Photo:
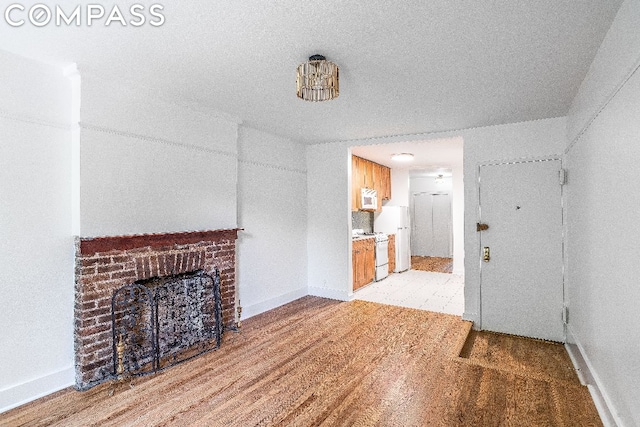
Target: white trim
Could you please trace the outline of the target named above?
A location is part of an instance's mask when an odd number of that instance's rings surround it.
[[[70,123],[66,123],[54,121],[45,120],[35,116],[28,115],[23,113],[10,111],[4,109],[0,109],[0,117],[9,120],[23,122],[37,125],[39,126],[50,127],[68,131],[72,130],[78,125],[73,125]]]
[[[525,123],[532,123],[549,120],[567,117],[565,116],[552,117],[536,119],[520,120],[515,122],[494,124],[479,126],[475,126],[463,128],[445,129],[422,132],[405,134],[397,134],[382,136],[377,136],[349,139],[341,140],[319,141],[310,141],[306,145],[319,145],[349,142],[351,146],[389,144],[397,142],[406,142],[428,140],[464,136],[464,133],[482,129],[488,129],[508,125],[513,125]],[[368,144],[366,143],[376,141],[374,144]]]
[[[607,107],[624,87],[627,83],[640,68],[640,60],[637,60],[631,70],[614,89],[610,95],[606,99],[599,109],[589,117],[584,125],[581,129],[569,143],[564,152],[564,154],[568,154],[572,149],[581,139],[584,134],[588,131],[591,126],[599,116]]]
[[[490,160],[477,163],[479,167],[485,166],[508,165],[514,164],[529,163],[541,162],[552,161],[562,161],[562,156],[558,154],[551,154],[546,156],[526,157],[505,160],[503,159]]]
[[[599,377],[582,346],[569,325],[567,325],[567,343],[565,347],[575,368],[581,383],[587,386],[591,395],[599,415],[605,427],[623,427],[624,425],[622,421],[617,414],[613,400],[610,398]]]
[[[0,413],[4,412],[55,392],[74,385],[75,381],[75,371],[73,366],[70,367],[13,386],[0,390]]]
[[[481,171],[483,167],[508,165],[528,163],[559,162],[561,168],[565,167],[562,155],[556,154],[557,155],[550,154],[545,156],[525,157],[506,160],[490,160],[477,163],[475,184],[476,190],[476,223],[482,223],[481,179]],[[463,320],[470,320],[478,330],[483,330],[482,289],[482,271],[483,267],[482,256],[482,234],[478,233],[477,243],[478,265],[478,276],[479,282],[478,291],[478,313],[472,313],[476,316],[475,320],[467,317],[467,313],[463,314]],[[565,214],[564,191],[564,186],[561,186],[560,202],[562,214],[562,234],[561,238],[562,246],[562,268],[561,277],[563,292],[562,300],[563,306],[566,304],[565,279],[565,256],[564,249],[566,246],[565,237]],[[563,334],[566,343],[566,329]]]
[[[321,288],[315,287],[308,287],[308,294],[314,296],[337,300],[342,301],[350,301],[354,299],[353,293],[348,291],[336,289]]]
[[[248,306],[242,308],[241,321],[262,313],[276,308],[305,296],[307,296],[307,288],[301,288],[296,290],[295,290],[273,298]]]
[[[85,122],[80,122],[80,129],[84,131],[90,131],[115,135],[139,140],[147,142],[161,143],[162,144],[183,147],[193,150],[207,152],[230,157],[237,159],[238,157],[237,153],[225,151],[218,149],[209,148],[191,144],[184,143],[167,139],[124,131],[109,127],[95,125]]]
[[[240,164],[267,168],[282,171],[296,173],[306,175],[307,171],[303,169],[292,168],[263,162],[259,162],[247,160],[239,159],[238,161]]]

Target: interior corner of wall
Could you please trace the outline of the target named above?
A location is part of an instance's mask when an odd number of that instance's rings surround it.
[[[351,298],[348,291],[333,289],[314,287],[308,287],[308,295],[314,296],[342,301],[349,301]]]

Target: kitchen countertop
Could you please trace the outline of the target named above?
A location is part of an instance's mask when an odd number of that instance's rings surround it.
[[[352,236],[352,241],[355,241],[368,239],[372,239],[376,236],[372,235],[360,235],[356,236]]]

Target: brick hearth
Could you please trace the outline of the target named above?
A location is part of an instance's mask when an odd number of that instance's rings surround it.
[[[235,322],[235,244],[238,229],[225,230],[91,238],[77,238],[76,245],[75,341],[76,373],[76,389],[87,389],[108,379],[113,367],[111,319],[111,299],[114,291],[122,286],[143,279],[173,275],[202,269],[212,276],[216,268],[220,270],[223,324],[227,327]]]

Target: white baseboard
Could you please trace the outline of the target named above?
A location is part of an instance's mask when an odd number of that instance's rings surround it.
[[[4,412],[32,401],[60,390],[75,385],[75,370],[72,365],[71,367],[19,384],[0,390],[0,413]]]
[[[243,320],[286,304],[307,295],[307,288],[301,288],[282,295],[258,303],[243,307],[241,320]]]
[[[314,296],[337,300],[342,301],[351,301],[353,298],[353,293],[348,291],[332,289],[312,287],[308,287],[308,294]]]
[[[565,347],[575,368],[581,383],[587,386],[595,405],[599,415],[605,427],[623,427],[624,425],[616,414],[615,406],[605,390],[584,349],[576,336],[572,332],[570,325],[567,325],[567,341]]]

